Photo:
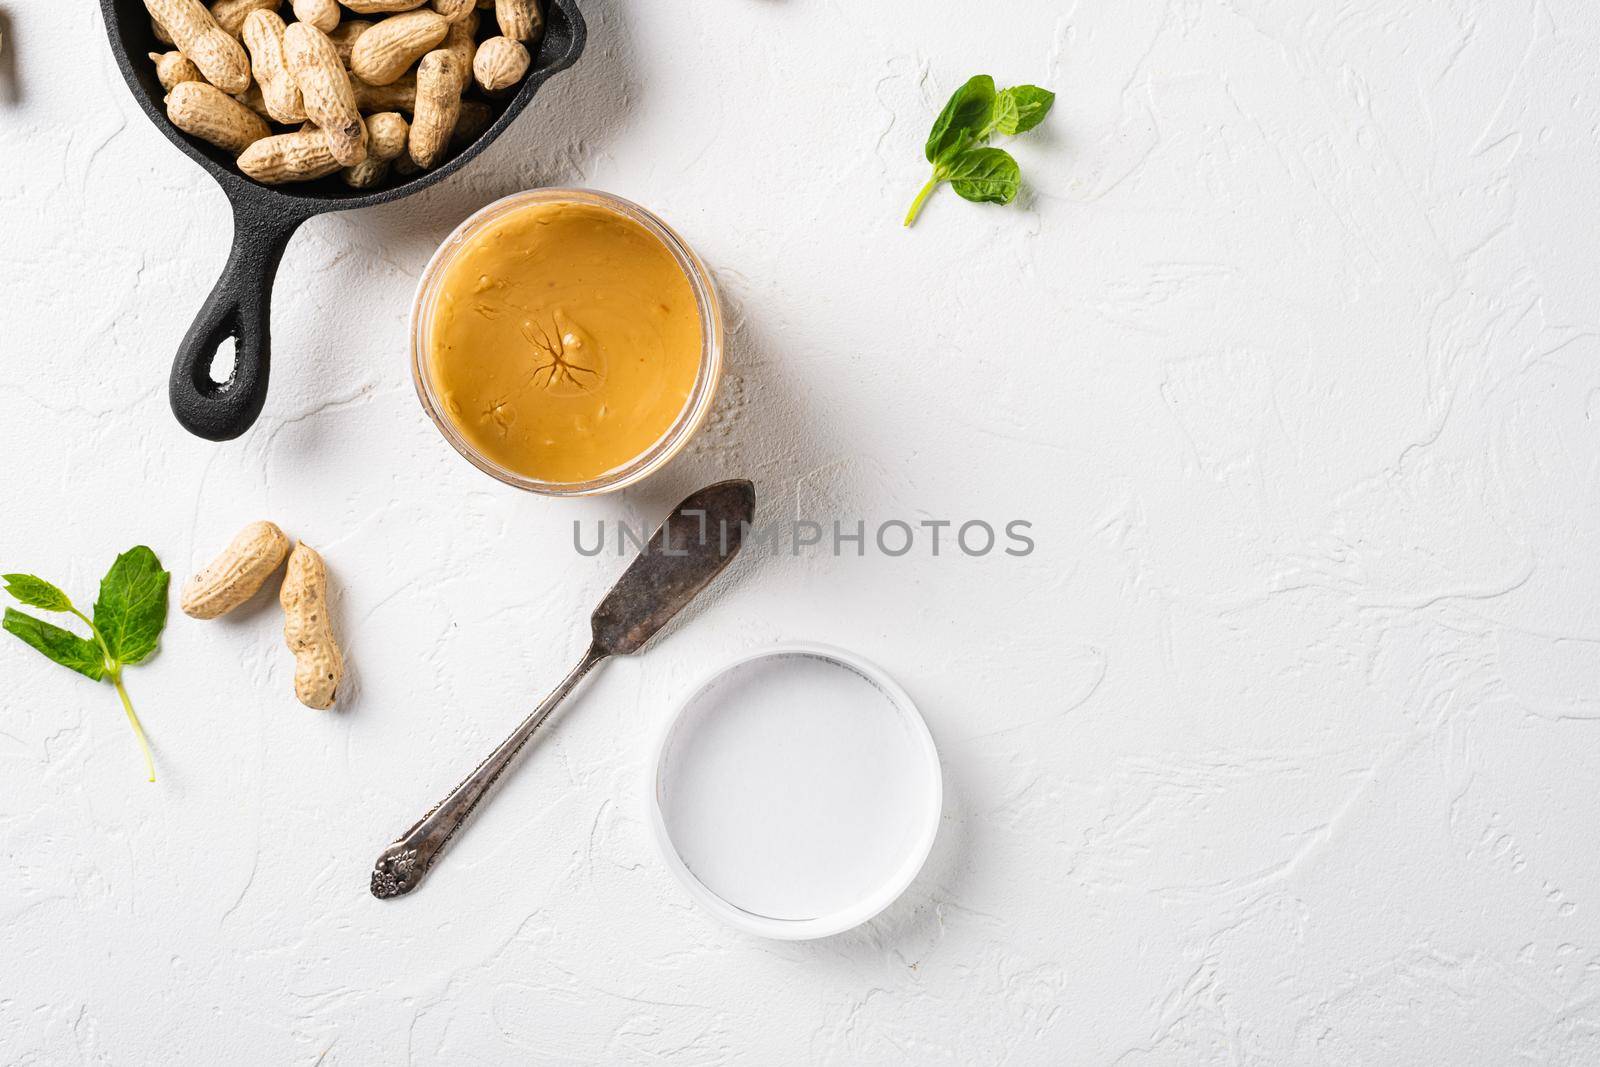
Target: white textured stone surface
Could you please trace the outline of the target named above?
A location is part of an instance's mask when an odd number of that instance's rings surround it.
[[[247,438],[221,447],[185,437],[166,411],[167,361],[224,258],[230,227],[221,194],[142,119],[112,65],[94,4],[11,3],[0,77],[0,453],[6,458],[0,563],[58,578],[84,597],[116,550],[147,541],[181,578],[247,520],[269,515],[326,553],[354,673],[340,713],[299,708],[270,603],[210,625],[173,615],[160,658],[128,676],[157,748],[161,782],[149,787],[112,695],[8,641],[0,646],[0,1049],[4,1063],[1216,1063],[1600,1061],[1600,319],[1599,15],[1584,1],[1214,0],[956,3],[589,0],[589,54],[464,175],[401,205],[312,220],[289,248],[273,305],[277,362],[268,410]],[[734,340],[718,418],[690,453],[636,492],[573,504],[524,496],[488,481],[452,454],[417,408],[403,332],[414,278],[437,241],[471,209],[541,182],[600,186],[655,207],[699,247],[726,289]],[[710,664],[777,638],[829,640],[880,661],[921,701],[946,763],[946,824],[924,877],[880,920],[821,944],[768,944],[723,930],[694,908],[656,858],[641,818],[648,745],[670,704]],[[571,551],[573,517],[649,520],[697,482],[740,473],[755,478],[769,511],[1034,521],[1032,557],[746,561],[694,618],[646,656],[612,665],[562,717],[415,898],[379,904],[365,890],[373,855],[488,749],[580,650],[580,621],[615,572]],[[941,193],[909,234],[897,221],[923,177],[920,140],[949,89],[977,70],[1061,92],[1048,126],[1016,147],[1031,188],[1014,209],[967,205]]]

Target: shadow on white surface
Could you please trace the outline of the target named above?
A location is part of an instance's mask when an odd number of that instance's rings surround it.
[[[18,76],[16,58],[17,51],[12,19],[5,10],[0,9],[0,105],[17,105],[22,103],[24,98],[23,86]]]

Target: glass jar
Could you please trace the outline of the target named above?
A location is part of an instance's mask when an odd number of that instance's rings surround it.
[[[607,193],[580,189],[537,189],[513,194],[487,205],[464,220],[441,244],[421,274],[411,315],[411,362],[414,383],[422,406],[439,431],[460,454],[485,473],[509,485],[532,492],[556,496],[580,496],[610,492],[635,483],[662,467],[689,442],[709,413],[721,376],[725,338],[723,316],[713,281],[703,263],[677,233],[653,213],[625,199]],[[593,206],[633,221],[659,240],[683,272],[693,293],[699,318],[702,346],[697,375],[685,405],[675,421],[656,441],[633,459],[594,478],[577,482],[546,482],[509,469],[482,453],[456,426],[435,389],[430,370],[432,323],[440,284],[448,268],[483,228],[509,213],[539,203],[575,203]]]

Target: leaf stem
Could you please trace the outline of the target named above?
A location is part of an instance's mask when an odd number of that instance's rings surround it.
[[[913,202],[903,223],[904,227],[910,227],[915,223],[925,202],[940,182],[941,178],[937,170],[933,174],[919,192]]]
[[[102,651],[106,676],[111,680],[137,738],[145,761],[149,782],[155,782],[153,759],[143,728],[121,679],[121,664],[114,661],[104,637],[92,621],[74,606],[69,606],[69,611],[85,623]]]
[[[146,765],[149,783],[156,782],[152,756],[144,731],[121,679],[120,667],[111,676],[112,683],[117,692],[127,716],[138,740]]]
[[[111,674],[116,669],[108,647],[102,635],[91,619],[69,603],[68,610],[87,626],[92,636],[100,648],[104,659],[104,668],[107,674]]]

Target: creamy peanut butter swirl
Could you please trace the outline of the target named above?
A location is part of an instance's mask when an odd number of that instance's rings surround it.
[[[661,241],[637,222],[604,207],[573,201],[529,204],[492,221],[472,236],[443,272],[435,296],[427,371],[448,417],[468,443],[501,466],[529,478],[560,484],[587,481],[623,466],[647,451],[678,420],[693,390],[702,355],[702,333],[694,294],[686,275]]]

